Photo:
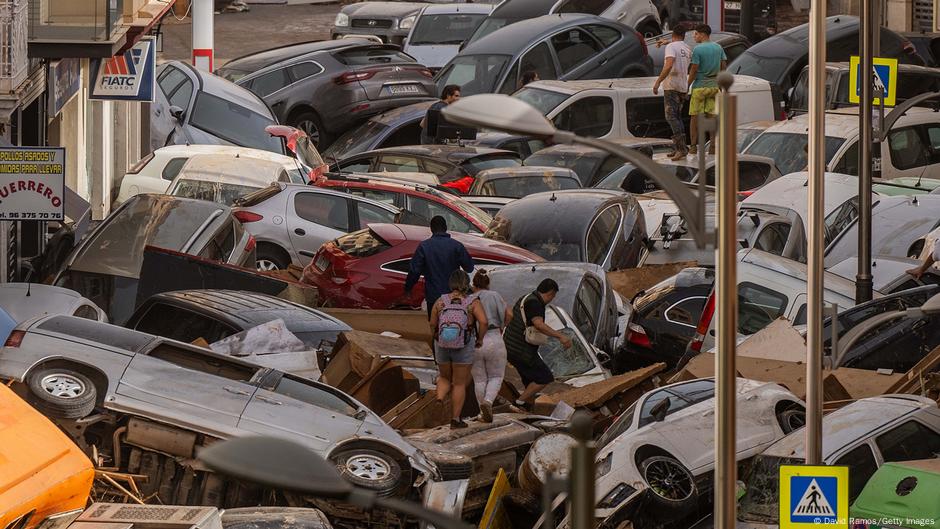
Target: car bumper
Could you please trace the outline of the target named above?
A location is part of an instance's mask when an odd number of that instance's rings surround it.
[[[365,28],[345,26],[343,27],[334,27],[332,30],[332,39],[340,38],[346,35],[374,35],[382,39],[383,42],[393,44],[402,45],[410,30],[409,29],[387,28]]]

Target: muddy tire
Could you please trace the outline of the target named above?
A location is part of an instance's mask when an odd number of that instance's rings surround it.
[[[381,495],[393,494],[398,487],[402,478],[402,470],[398,462],[390,456],[381,452],[365,449],[350,449],[338,453],[330,457],[342,476],[353,484],[376,492]]]
[[[695,507],[698,492],[691,472],[687,469],[676,459],[668,456],[653,456],[641,461],[641,473],[648,488],[647,496],[649,501],[674,516],[683,514]]]
[[[783,433],[788,434],[796,430],[805,426],[805,413],[802,409],[796,408],[791,408],[780,412],[777,416],[777,418],[783,432]]]
[[[54,368],[37,370],[28,377],[27,384],[29,391],[30,401],[34,407],[49,417],[64,419],[78,419],[88,416],[94,409],[97,396],[95,387],[91,379],[83,374],[67,369]]]

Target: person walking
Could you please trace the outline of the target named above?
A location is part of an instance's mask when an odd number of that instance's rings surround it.
[[[430,318],[430,325],[434,338],[434,352],[439,371],[436,384],[436,398],[441,404],[450,392],[452,408],[451,429],[466,428],[467,424],[460,417],[465,402],[467,382],[474,359],[474,349],[481,349],[488,324],[486,315],[479,301],[470,291],[470,279],[466,272],[458,269],[453,272],[449,279],[450,292],[440,297],[433,305]]]
[[[683,121],[682,108],[687,96],[688,88],[687,80],[692,51],[684,42],[686,32],[684,26],[678,25],[672,30],[671,41],[665,46],[665,60],[662,70],[653,87],[653,93],[658,95],[660,86],[662,86],[665,117],[671,129],[674,148],[669,157],[674,160],[679,160],[687,156],[688,152],[686,141],[686,133]],[[657,47],[663,45],[665,41],[657,41]]]
[[[453,239],[447,231],[446,221],[442,216],[436,215],[430,221],[431,237],[421,242],[410,260],[410,268],[404,286],[404,293],[400,299],[403,303],[410,301],[412,289],[422,275],[425,279],[425,297],[429,319],[431,314],[432,306],[440,297],[451,290],[448,285],[451,274],[461,268],[468,273],[473,272],[474,266],[472,259],[463,244]]]
[[[722,47],[716,43],[710,41],[711,29],[707,24],[700,24],[695,28],[694,39],[698,44],[692,51],[690,66],[688,74],[688,83],[691,89],[690,110],[690,127],[691,145],[688,153],[695,155],[698,151],[698,131],[697,115],[702,114],[709,118],[713,118],[716,114],[717,95],[719,90],[717,82],[718,73],[727,67],[727,57]],[[712,142],[709,153],[714,153],[715,139],[712,135]]]
[[[480,268],[473,277],[472,284],[474,295],[484,310],[488,326],[482,346],[475,356],[471,371],[476,397],[480,407],[482,421],[488,423],[493,421],[492,407],[502,385],[507,361],[507,355],[502,336],[503,331],[512,318],[512,312],[501,295],[493,290],[489,290],[490,280],[486,270]]]
[[[507,360],[518,372],[525,387],[515,404],[523,406],[533,399],[539,391],[554,380],[554,375],[538,354],[539,347],[547,342],[548,338],[556,338],[566,350],[572,346],[571,339],[547,325],[544,320],[546,307],[555,297],[559,289],[557,282],[550,278],[546,278],[540,283],[535,291],[521,297],[513,305],[512,315],[503,337],[507,353]]]
[[[429,107],[425,116],[420,122],[421,132],[421,144],[438,144],[438,123],[442,119],[441,110],[448,105],[453,103],[460,99],[460,85],[445,85],[442,90],[440,99]]]

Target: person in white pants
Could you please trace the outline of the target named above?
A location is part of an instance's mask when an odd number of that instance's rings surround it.
[[[486,422],[493,422],[492,407],[503,382],[507,360],[507,354],[501,334],[512,318],[512,312],[500,294],[489,289],[490,280],[485,269],[480,269],[475,274],[472,281],[474,294],[482,306],[487,317],[488,329],[484,337],[482,347],[477,350],[471,370],[475,393],[481,412],[481,421]]]

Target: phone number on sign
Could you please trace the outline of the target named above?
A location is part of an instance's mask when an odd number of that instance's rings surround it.
[[[8,212],[2,215],[7,220],[49,220],[54,221],[63,220],[62,214],[60,215],[49,213],[25,212]]]

